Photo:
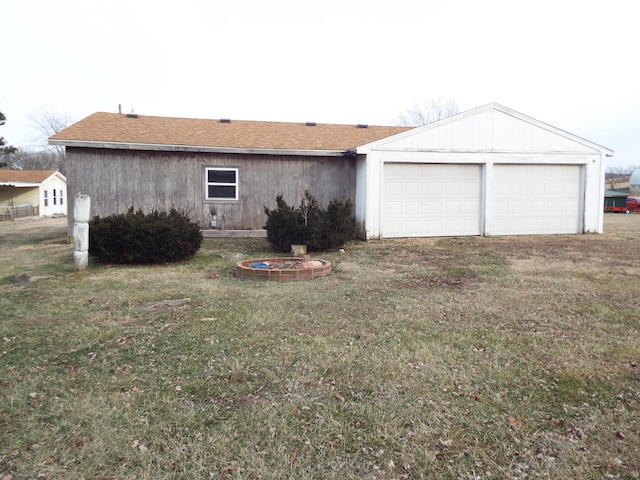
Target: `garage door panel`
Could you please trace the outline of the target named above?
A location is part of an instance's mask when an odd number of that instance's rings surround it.
[[[404,203],[405,207],[404,213],[408,215],[416,215],[420,216],[423,210],[423,206],[421,202],[413,202],[409,201],[409,202]]]
[[[382,234],[386,237],[419,236],[442,236],[481,235],[480,211],[481,207],[481,165],[455,164],[385,164],[384,169],[383,191]],[[397,207],[398,202],[403,205],[400,212]]]
[[[402,185],[400,182],[390,181],[386,186],[386,191],[388,192],[389,196],[397,196],[401,195],[402,189]]]
[[[402,203],[400,202],[388,202],[386,207],[392,216],[401,216],[403,212],[402,207]]]
[[[443,205],[441,201],[436,201],[438,202],[425,202],[425,212],[427,215],[442,214],[443,212]]]
[[[451,201],[447,202],[444,202],[444,212],[447,214],[459,216],[462,212],[462,207],[461,202],[457,201]]]
[[[443,194],[447,196],[460,196],[462,193],[462,184],[458,183],[445,183],[444,186],[444,190]]]
[[[443,192],[443,187],[442,183],[428,182],[425,185],[426,191],[433,195],[441,195]]]
[[[493,181],[489,188],[492,217],[489,219],[491,235],[580,233],[581,228],[581,183],[582,167],[578,165],[495,165],[493,171]]]
[[[405,196],[410,197],[415,197],[420,198],[421,196],[422,188],[422,184],[418,182],[409,182],[404,185],[405,192]]]

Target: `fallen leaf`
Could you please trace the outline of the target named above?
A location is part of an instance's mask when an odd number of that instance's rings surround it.
[[[621,439],[625,439],[626,437],[621,431],[617,431],[616,434],[615,434],[617,438]]]
[[[519,429],[521,425],[521,421],[512,416],[511,415],[508,419],[509,423],[510,426],[516,429]]]

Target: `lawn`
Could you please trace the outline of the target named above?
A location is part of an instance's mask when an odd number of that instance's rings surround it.
[[[92,263],[86,272],[75,272],[64,218],[0,223],[0,479],[46,478],[85,479],[261,478],[411,479],[640,478],[640,215],[606,215],[604,235],[418,239],[359,242],[319,256],[333,263],[332,275],[308,282],[254,282],[233,277],[236,253],[250,259],[273,255],[263,240],[208,240],[190,262],[159,266],[103,266]],[[37,274],[34,282],[14,286],[12,280],[22,273]]]

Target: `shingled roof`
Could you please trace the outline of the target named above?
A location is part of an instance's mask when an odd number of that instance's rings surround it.
[[[5,183],[41,183],[43,182],[57,172],[56,170],[9,170],[0,169],[0,182]]]
[[[110,148],[123,148],[158,149],[162,146],[174,149],[270,151],[324,151],[343,152],[408,130],[414,127],[350,125],[224,120],[178,118],[97,112],[50,137],[50,143],[59,145]]]

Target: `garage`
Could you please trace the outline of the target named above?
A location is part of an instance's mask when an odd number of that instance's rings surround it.
[[[481,165],[442,164],[385,163],[384,168],[383,205],[383,229],[386,237],[460,236],[481,235]]]
[[[490,233],[494,235],[550,234],[574,234],[582,232],[582,167],[578,165],[495,165],[490,191],[490,198],[492,202],[492,209]]]
[[[603,227],[604,177],[607,158],[613,155],[612,150],[501,105],[493,103],[358,147],[348,152],[356,157],[356,222],[359,235],[365,239],[409,237],[422,237],[602,233]]]

